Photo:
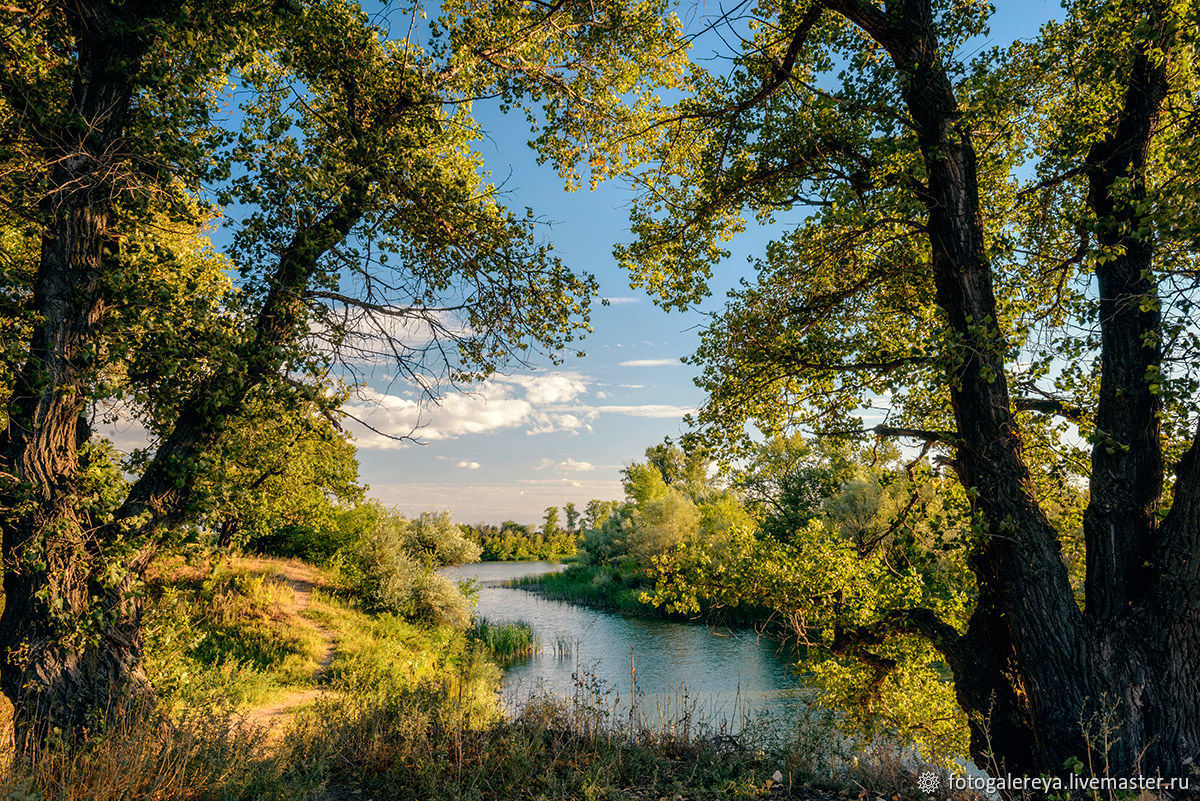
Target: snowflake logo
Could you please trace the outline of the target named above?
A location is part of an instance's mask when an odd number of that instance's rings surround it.
[[[940,777],[935,771],[925,771],[918,778],[918,788],[923,792],[927,794],[931,794],[939,788],[940,784]]]

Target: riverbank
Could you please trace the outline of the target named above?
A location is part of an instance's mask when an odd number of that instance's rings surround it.
[[[845,751],[820,720],[797,721],[787,735],[750,728],[733,737],[702,734],[676,720],[634,721],[621,714],[594,678],[581,671],[570,694],[534,693],[505,716],[497,695],[501,672],[482,638],[448,625],[418,624],[393,614],[368,614],[321,569],[301,562],[256,559],[217,563],[173,561],[162,565],[148,587],[148,669],[161,697],[156,710],[127,710],[74,745],[59,742],[19,757],[0,786],[0,797],[69,801],[266,799],[483,801],[513,799],[640,801],[644,799],[790,799],[816,801],[872,795],[920,799],[913,777],[886,749],[862,755]]]
[[[679,614],[642,599],[654,589],[654,581],[636,568],[625,568],[606,565],[590,565],[576,563],[557,573],[514,579],[510,585],[548,598],[638,617],[754,629],[775,635],[785,633],[773,624],[769,610],[748,604],[732,607],[704,606],[698,614]]]

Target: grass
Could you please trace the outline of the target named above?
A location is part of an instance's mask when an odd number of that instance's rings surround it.
[[[489,654],[501,664],[508,664],[517,660],[527,658],[535,654],[538,649],[538,643],[531,626],[526,621],[518,621],[499,623],[492,623],[483,618],[476,618],[468,632],[469,638],[487,650]]]
[[[146,670],[166,708],[177,712],[215,704],[239,711],[309,686],[325,650],[325,641],[313,627],[298,625],[288,611],[295,605],[295,592],[287,582],[270,573],[199,558],[189,561],[177,555],[158,562],[147,581]]]
[[[498,701],[499,655],[524,653],[535,644],[528,625],[478,622],[472,634],[446,625],[417,624],[394,614],[366,614],[355,599],[330,590],[312,590],[306,608],[297,613],[293,591],[264,561],[232,566],[174,559],[159,565],[148,593],[153,632],[149,665],[163,702],[154,710],[125,710],[78,741],[49,743],[19,755],[0,784],[0,798],[10,801],[161,800],[214,801],[312,799],[422,800],[639,801],[646,799],[829,799],[810,789],[817,784],[851,797],[918,798],[912,766],[887,749],[857,754],[831,735],[829,720],[795,721],[789,732],[754,725],[734,736],[701,731],[680,722],[620,713],[599,681],[579,670],[574,690],[562,697],[535,695],[505,716]],[[325,692],[295,713],[282,736],[269,740],[236,712],[319,681]],[[336,648],[331,664],[317,675],[316,662],[325,646],[320,630],[332,633]],[[566,638],[554,645],[560,658],[570,656]]]

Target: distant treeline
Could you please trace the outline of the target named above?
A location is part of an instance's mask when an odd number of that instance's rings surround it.
[[[521,524],[514,521],[505,521],[498,526],[490,524],[459,524],[464,536],[480,545],[484,561],[557,560],[576,555],[580,538],[587,531],[601,524],[620,506],[620,502],[592,499],[580,510],[575,503],[567,503],[561,510],[554,505],[546,509],[540,526]]]

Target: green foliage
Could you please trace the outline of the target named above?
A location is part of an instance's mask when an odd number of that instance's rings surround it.
[[[468,601],[451,581],[434,573],[435,568],[479,560],[480,549],[451,522],[449,513],[424,513],[415,520],[410,520],[371,501],[350,512],[355,533],[354,539],[340,551],[336,562],[342,584],[362,599],[369,609],[380,611],[391,611],[407,617],[464,628],[470,622]]]
[[[975,756],[1007,749],[1059,771],[1062,757],[1042,743],[1075,736],[1072,724],[1106,693],[1102,678],[1139,646],[1120,644],[1103,656],[1091,643],[1099,619],[1157,620],[1141,600],[1189,583],[1180,571],[1195,543],[1170,531],[1196,528],[1183,512],[1194,504],[1199,327],[1197,269],[1197,135],[1197,3],[1090,0],[1067,3],[1064,19],[1005,51],[974,46],[987,34],[990,3],[764,2],[742,9],[727,55],[689,71],[677,101],[646,141],[649,162],[634,178],[641,191],[631,213],[635,240],[616,249],[633,280],[668,308],[688,308],[708,295],[710,274],[729,256],[727,242],[757,222],[780,232],[755,259],[756,276],[733,291],[691,357],[707,399],[696,418],[698,439],[735,465],[803,431],[864,442],[871,436],[919,444],[916,462],[900,470],[889,453],[847,472],[830,449],[802,461],[804,471],[782,463],[745,486],[765,537],[734,527],[725,542],[680,541],[659,563],[665,601],[692,610],[699,599],[762,597],[805,637],[841,661],[826,683],[844,697],[856,686],[882,719],[933,747],[939,739],[962,745],[962,714],[951,712],[949,690],[928,691],[929,715],[915,714],[901,687],[939,687],[935,645],[954,666],[962,700],[972,708]],[[1085,610],[1071,602],[1081,572],[1080,515],[1085,507],[1092,563]],[[1136,765],[1158,736],[1129,723],[1127,766]],[[1081,680],[1059,693],[1046,669],[1067,653]],[[1130,703],[1132,714],[1170,728],[1147,695]],[[983,669],[954,649],[970,620],[972,656],[992,661]],[[991,715],[1016,732],[1003,745],[986,740]],[[1146,675],[1170,674],[1168,656],[1146,656]],[[990,684],[1013,697],[1011,713],[985,691]],[[639,502],[662,489],[638,476]],[[946,722],[922,733],[922,718]],[[1172,541],[1191,543],[1164,557]]]
[[[511,521],[505,521],[499,527],[485,524],[471,525],[462,524],[463,535],[480,545],[482,552],[481,558],[486,561],[516,561],[539,560],[557,561],[576,554],[576,534],[572,530],[545,526],[540,530]]]
[[[469,638],[482,645],[501,665],[531,656],[535,653],[539,645],[531,626],[526,621],[516,621],[494,624],[483,618],[476,618],[467,633]]]
[[[349,437],[333,425],[320,407],[334,401],[322,398],[313,402],[290,405],[253,403],[240,418],[230,421],[212,471],[197,484],[195,502],[205,508],[203,520],[223,538],[222,545],[244,543],[256,550],[316,560],[329,558],[337,547],[338,511],[362,499],[355,448]]]
[[[772,438],[755,447],[748,458],[746,468],[737,472],[734,484],[755,516],[761,533],[782,542],[790,542],[793,532],[804,530],[810,521],[820,517],[823,505],[854,473],[853,457],[845,443],[831,440],[810,441],[801,434],[796,433],[789,436]]]
[[[749,601],[762,605],[809,649],[812,672],[824,688],[823,702],[840,711],[843,723],[860,737],[894,737],[916,742],[928,757],[966,753],[966,727],[939,655],[927,641],[912,634],[879,638],[868,649],[845,633],[868,630],[877,621],[913,607],[927,608],[954,626],[964,626],[974,597],[974,580],[966,564],[972,531],[969,506],[959,484],[926,469],[905,465],[796,464],[783,481],[778,480],[779,463],[774,457],[761,464],[766,475],[754,475],[760,465],[749,463],[739,483],[762,489],[772,485],[787,496],[782,499],[761,498],[760,514],[778,525],[797,509],[786,509],[790,498],[819,499],[819,505],[800,508],[809,516],[804,526],[787,528],[783,538],[777,530],[735,526],[722,539],[687,539],[654,559],[655,587],[651,600],[679,613],[699,613],[703,604],[736,607]],[[797,476],[811,476],[817,468],[829,472],[801,494],[794,485]],[[785,446],[803,457],[812,451],[794,439]],[[777,457],[784,443],[763,446],[767,455]],[[820,498],[821,489],[833,486],[835,477],[844,479],[836,489]]]

